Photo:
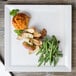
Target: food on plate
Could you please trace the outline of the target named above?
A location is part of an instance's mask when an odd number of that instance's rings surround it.
[[[29,28],[24,30],[29,33],[34,33],[35,31],[35,29],[33,28]]]
[[[22,40],[23,39],[22,36],[18,35],[20,36],[17,36],[17,40]]]
[[[34,42],[32,43],[38,46],[42,45],[42,41],[38,39],[31,39],[31,42]]]
[[[50,65],[54,64],[54,66],[56,66],[61,56],[62,58],[63,55],[61,51],[60,52],[59,45],[60,41],[57,39],[55,35],[54,35],[50,37],[47,36],[47,30],[44,28],[39,32],[36,27],[28,27],[29,22],[30,18],[29,16],[28,16],[24,13],[19,13],[19,9],[12,9],[14,10],[10,11],[10,15],[12,15],[13,16],[12,21],[12,23],[15,29],[14,31],[17,35],[17,39],[20,40],[22,40],[22,43],[25,48],[28,49],[28,53],[31,54],[35,52],[36,52],[36,55],[39,55],[38,66],[41,66],[42,64],[46,65],[44,64],[49,63]]]
[[[23,46],[27,49],[34,51],[36,47],[32,45],[31,45],[24,41],[23,44]]]
[[[18,36],[22,34],[23,32],[23,30],[14,30],[14,31]]]
[[[47,32],[45,28],[43,30],[42,28],[41,34],[41,38],[44,38],[47,34]]]
[[[41,33],[40,33],[36,31],[35,33],[34,31],[34,37],[38,37],[37,38],[41,37]]]
[[[19,40],[25,39],[28,38],[26,39],[33,38],[33,35],[29,33],[24,32],[16,38]]]
[[[35,50],[34,51],[30,50],[29,51],[28,53],[31,54],[37,52],[39,50],[39,46],[36,46]]]
[[[39,63],[38,66],[41,66],[42,64],[46,65],[45,64],[49,62],[49,63],[51,66],[53,62],[54,66],[56,66],[61,56],[62,57],[63,56],[62,53],[59,48],[59,40],[57,40],[56,36],[53,35],[52,37],[48,37],[48,36],[44,38],[43,42],[39,49],[39,51],[35,54],[40,56],[38,62]]]
[[[19,9],[14,9],[10,11],[10,15],[13,16],[15,16],[19,11]]]
[[[38,46],[40,47],[42,45],[42,39],[40,38],[41,34],[39,33],[35,27],[32,28],[31,27],[25,30],[24,31],[21,36],[18,37],[19,41],[20,39],[24,39],[25,42],[27,42],[28,44],[33,45],[35,47],[36,46],[38,47]],[[34,33],[37,32],[37,35],[34,37]],[[32,54],[32,50],[30,50],[28,49],[28,50],[31,51]],[[36,51],[35,49],[33,51]],[[27,46],[30,47],[30,46]],[[34,28],[35,28],[35,29]],[[40,35],[40,36],[39,35]],[[22,38],[21,38],[22,37]],[[27,38],[27,39],[26,38]],[[26,39],[26,40],[25,39]]]
[[[34,51],[36,51],[37,47],[40,47],[42,45],[42,38],[41,38],[41,33],[39,32],[38,31],[37,28],[34,27],[31,27],[24,30],[21,32],[21,31],[19,31],[20,32],[20,35],[19,34],[17,38],[18,40],[23,40],[24,41],[23,44],[24,46],[25,46],[25,48],[27,48],[29,50],[29,52],[33,53]],[[33,47],[36,47],[35,49],[32,49]],[[31,49],[29,49],[30,47]],[[25,42],[25,45],[24,45]],[[32,46],[34,46],[32,47]],[[32,51],[33,51],[33,52]]]
[[[27,33],[25,31],[22,35],[23,38],[33,38],[33,34]]]
[[[12,22],[13,25],[16,30],[23,30],[28,28],[28,25],[30,17],[23,13],[18,13],[13,17]]]

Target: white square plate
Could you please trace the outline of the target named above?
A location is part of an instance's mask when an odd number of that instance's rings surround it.
[[[6,69],[10,71],[16,71],[33,72],[70,72],[71,70],[71,57],[72,41],[71,43],[72,39],[72,6],[70,5],[5,5],[5,61]],[[11,16],[9,14],[10,10],[12,10],[13,9],[19,9],[20,11],[24,11],[29,13],[31,16],[31,17],[30,21],[29,26],[35,26],[39,28],[39,29],[46,28],[48,33],[51,37],[51,35],[56,35],[59,40],[61,41],[60,46],[63,53],[63,57],[60,60],[57,66],[55,67],[47,65],[45,66],[37,67],[37,62],[38,58],[35,54],[29,55],[28,54],[27,50],[23,47],[21,42],[16,39],[16,35],[13,31],[14,28],[13,27],[11,21]]]

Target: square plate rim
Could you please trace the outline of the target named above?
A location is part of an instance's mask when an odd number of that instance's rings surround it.
[[[33,70],[31,69],[30,71],[28,68],[32,68],[32,67],[27,67],[28,70],[25,69],[23,70],[23,69],[20,69],[21,67],[15,67],[10,65],[10,62],[9,62],[9,56],[6,56],[9,55],[9,52],[8,51],[6,52],[6,50],[9,50],[9,46],[8,45],[9,45],[9,43],[7,43],[8,42],[7,37],[9,37],[9,35],[6,34],[7,31],[6,31],[6,26],[5,26],[5,65],[7,70],[9,70],[9,71],[27,71],[27,72],[35,72],[36,71],[36,72],[71,72],[72,69],[72,51],[70,51],[71,54],[70,54],[70,61],[69,62],[70,62],[70,65],[69,66],[70,66],[70,68],[68,68],[67,66],[64,66],[65,68],[64,68],[62,70],[60,69],[59,70],[53,69],[53,70],[46,70],[44,69],[44,70],[40,70],[41,68],[40,69],[39,68],[35,70]],[[70,29],[71,29],[70,31],[71,31],[70,35],[71,34],[71,42],[70,42],[71,44],[70,45],[71,45],[70,50],[72,50],[72,22],[71,22],[71,28]],[[7,11],[7,9],[9,6],[15,6],[15,5],[5,5],[5,11]],[[68,5],[71,6],[71,19],[72,19],[72,5]],[[4,13],[5,14],[5,24],[4,25],[6,25],[6,12]],[[27,5],[16,5],[16,6],[27,6]],[[62,6],[66,6],[66,5],[62,5]],[[41,6],[41,5],[38,5],[38,6]],[[58,7],[59,5],[57,5]],[[9,30],[9,28],[7,28]],[[33,67],[35,69],[35,67]],[[32,5],[33,6],[33,5]],[[35,6],[35,5],[34,5]],[[53,5],[52,5],[53,6]],[[71,20],[72,21],[72,20]],[[8,47],[8,48],[7,48]],[[8,59],[7,58],[8,58]],[[43,67],[42,68],[43,68]],[[65,71],[66,70],[66,71]]]

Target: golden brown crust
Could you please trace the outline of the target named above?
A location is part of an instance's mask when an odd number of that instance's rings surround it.
[[[28,49],[34,51],[36,47],[27,43],[28,42],[23,42],[23,46]]]
[[[19,13],[13,17],[12,21],[13,25],[15,28],[15,29],[19,30],[23,30],[27,28],[28,28],[29,19],[30,19],[26,14],[22,13]]]
[[[35,31],[33,35],[35,36],[33,37],[41,37],[41,33],[40,33],[36,31]]]
[[[43,38],[47,35],[47,31],[44,27],[44,29],[42,29],[41,34],[41,38]]]
[[[39,39],[29,39],[31,40],[30,43],[31,41],[34,45],[38,46],[42,45],[42,41]]]

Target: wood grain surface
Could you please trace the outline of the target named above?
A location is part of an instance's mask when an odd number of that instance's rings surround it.
[[[47,3],[52,4],[72,4],[73,6],[73,8],[72,13],[73,11],[72,16],[73,14],[72,21],[72,72],[68,73],[63,72],[65,73],[48,73],[50,72],[43,73],[39,72],[41,73],[33,73],[29,72],[31,73],[25,72],[27,73],[23,72],[25,73],[15,73],[14,71],[14,75],[17,76],[76,76],[76,0],[12,0],[2,1],[0,0],[0,53],[3,57],[4,59],[4,5],[7,4],[17,3],[15,4],[20,3],[31,4],[29,3],[37,4],[41,3],[42,5],[42,3],[49,4]]]

